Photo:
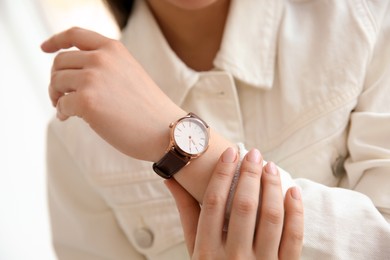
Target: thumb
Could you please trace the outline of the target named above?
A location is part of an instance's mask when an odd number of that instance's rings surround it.
[[[185,238],[188,251],[191,256],[193,254],[196,235],[198,222],[200,211],[200,207],[198,201],[191,196],[182,186],[173,179],[169,179],[164,181],[164,183],[172,194],[174,198],[179,212]]]

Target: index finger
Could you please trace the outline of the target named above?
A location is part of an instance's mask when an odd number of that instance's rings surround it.
[[[81,50],[94,50],[99,48],[110,39],[98,33],[88,30],[77,27],[73,27],[69,29],[60,33],[54,35],[41,44],[41,49],[44,51],[50,53],[55,52],[61,49],[67,49],[72,47],[76,47]]]
[[[236,167],[238,162],[237,151],[233,148],[229,148],[223,152],[214,170],[204,195],[203,202],[198,225],[198,232],[196,242],[198,248],[210,250],[212,251],[217,249],[221,246],[222,240],[222,234],[225,218],[226,204]]]

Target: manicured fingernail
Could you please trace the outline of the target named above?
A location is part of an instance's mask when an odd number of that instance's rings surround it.
[[[253,149],[249,151],[246,157],[246,159],[250,162],[259,163],[261,159],[261,155],[259,151],[260,150],[254,149]]]
[[[265,171],[270,174],[275,175],[277,175],[277,170],[276,165],[272,162],[268,162],[265,167]]]
[[[294,186],[291,190],[291,194],[293,198],[297,200],[301,200],[301,193],[300,188],[296,186],[295,188]]]
[[[225,151],[222,156],[222,162],[229,163],[231,163],[235,161],[237,156],[237,152],[231,147],[230,147],[226,150]]]

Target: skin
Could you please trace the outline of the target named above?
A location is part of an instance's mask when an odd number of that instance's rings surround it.
[[[81,50],[60,53],[56,56],[53,63],[49,94],[53,104],[57,109],[57,117],[61,120],[65,120],[71,116],[77,116],[82,118],[104,139],[120,151],[134,158],[155,162],[163,156],[169,144],[169,124],[187,113],[171,101],[150,78],[121,43],[104,37],[94,32],[78,28],[72,28],[54,36],[42,44],[41,48],[46,52],[54,52],[74,46]],[[220,155],[226,148],[235,145],[210,129],[210,147],[203,156],[191,162],[189,166],[182,169],[175,177],[184,187],[188,188],[194,197],[201,201],[211,173]],[[198,171],[196,185],[191,177],[193,171]]]
[[[192,259],[299,259],[303,235],[303,208],[299,189],[295,187],[287,191],[285,201],[285,214],[284,218],[276,212],[283,212],[283,198],[278,171],[273,163],[268,163],[264,168],[259,150],[253,149],[247,154],[242,162],[240,175],[235,193],[228,227],[227,231],[223,231],[224,224],[225,208],[232,180],[238,160],[234,149],[228,148],[221,156],[211,178],[206,190],[202,207],[198,203],[193,197],[174,180],[169,180],[165,182],[172,194],[178,206],[188,251]],[[260,207],[260,213],[258,218],[258,207]],[[273,208],[276,204],[279,208]]]
[[[191,68],[197,71],[206,71],[213,68],[213,61],[219,49],[223,34],[224,27],[229,7],[229,0],[202,0],[198,1],[194,0],[148,0],[149,5],[164,34],[168,42],[179,58]]]
[[[81,28],[73,28],[52,36],[40,46],[44,52],[51,53],[74,47],[79,50],[57,53],[53,63],[49,93],[52,103],[57,109],[57,116],[61,121],[73,116],[78,116],[87,122],[95,132],[121,152],[138,159],[156,162],[163,156],[169,142],[169,124],[187,114],[164,94],[120,42]],[[279,174],[262,174],[261,159],[259,154],[256,166],[244,163],[241,169],[244,177],[240,177],[239,190],[235,196],[229,230],[231,238],[224,248],[231,251],[230,245],[237,239],[244,237],[247,245],[256,248],[254,256],[261,260],[265,255],[275,259],[286,252],[293,256],[299,255],[302,245],[303,221],[301,200],[289,200],[287,195],[284,205],[281,193]],[[223,27],[227,13],[228,1],[220,0],[187,1],[181,0],[149,0],[149,4],[174,51],[191,67],[198,70],[209,69],[221,42]],[[225,187],[225,191],[220,191],[222,207],[207,211],[199,210],[199,227],[209,226],[211,221],[221,221],[221,216],[226,200],[226,188],[232,175],[233,164],[222,164],[231,170],[223,174],[220,156],[227,148],[235,145],[211,129],[210,147],[203,156],[193,161],[174,176],[176,180],[184,189],[171,189],[180,210],[183,214],[183,201],[188,204],[191,196],[193,206],[192,210],[196,210],[195,201],[212,206],[218,187]],[[209,243],[198,242],[204,235],[191,234],[195,238],[192,251],[195,256],[204,254],[208,249],[201,246]],[[256,225],[254,218],[259,207],[261,221],[258,225],[258,238],[254,239],[253,235],[248,236],[248,232],[254,232]],[[234,217],[236,211],[245,220],[249,217],[253,223],[248,226]],[[236,255],[249,255],[249,247],[235,249]],[[257,200],[261,182],[263,192],[261,208]],[[188,200],[178,200],[178,194],[183,194],[185,189],[188,196],[180,196]],[[178,26],[173,26],[175,19],[183,22]],[[201,25],[201,14],[205,15],[205,24]],[[203,28],[204,30],[192,30],[188,28]],[[214,231],[220,233],[220,224]],[[239,234],[242,227],[246,228],[244,233]],[[240,193],[244,194],[240,199],[236,199]],[[206,37],[207,41],[198,41]],[[173,184],[170,188],[180,186]],[[190,20],[184,23],[184,18]],[[295,241],[292,247],[290,241]],[[184,222],[183,227],[188,229]]]

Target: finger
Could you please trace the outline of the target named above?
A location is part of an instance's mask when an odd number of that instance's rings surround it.
[[[71,92],[67,94],[62,96],[58,99],[58,100],[56,108],[57,108],[57,117],[61,120],[63,121],[72,116],[79,116],[80,114],[80,103],[78,100],[78,96],[76,92]]]
[[[58,100],[61,96],[65,95],[64,94],[60,92],[55,90],[56,89],[52,87],[51,84],[50,84],[48,88],[49,96],[52,104],[55,108],[57,105]]]
[[[79,51],[64,51],[59,53],[58,53],[54,59],[52,68],[52,72],[59,70],[70,69],[82,69],[88,61],[88,57],[86,53],[87,52]]]
[[[259,201],[260,183],[262,168],[262,157],[260,153],[257,149],[252,149],[245,157],[241,164],[240,175],[234,196],[230,218],[226,247],[235,252],[252,252],[253,246],[253,241],[256,224],[256,219]]]
[[[51,81],[49,87],[49,95],[53,106],[57,106],[58,100],[67,93],[75,91],[80,86],[84,84],[85,80],[85,71],[77,70],[64,70],[60,71],[54,72],[52,74]]]
[[[259,218],[258,229],[256,235],[256,239],[255,246],[257,255],[261,259],[277,259],[278,255],[278,250],[282,233],[284,212],[283,197],[279,173],[274,163],[268,162],[266,166],[263,168],[263,172],[261,180],[262,184],[260,217]]]
[[[211,177],[207,188],[204,195],[202,208],[199,220],[198,229],[198,234],[196,240],[197,247],[206,248],[209,250],[216,250],[220,248],[222,241],[222,233],[225,217],[225,212],[226,204],[230,188],[237,164],[237,152],[232,148],[228,148],[221,156]]]
[[[185,239],[188,251],[191,256],[194,250],[195,239],[197,230],[198,222],[200,211],[200,207],[198,202],[179,184],[173,179],[164,182],[170,191],[174,198],[178,209],[183,229]]]
[[[45,52],[51,53],[57,51],[61,49],[67,49],[72,47],[76,47],[81,50],[92,50],[97,49],[104,45],[110,39],[92,31],[76,27],[74,27],[60,33],[54,35],[47,40],[41,44],[41,49]]]
[[[71,92],[76,90],[81,86],[87,84],[85,79],[87,70],[74,70],[71,69],[67,70],[63,70],[52,73],[51,79],[50,86],[53,90],[54,91],[62,93],[66,93]]]
[[[303,205],[301,197],[301,193],[299,187],[292,187],[287,191],[285,199],[285,215],[283,231],[282,238],[279,250],[279,259],[300,259],[301,250],[302,250],[304,231],[304,222]]]

